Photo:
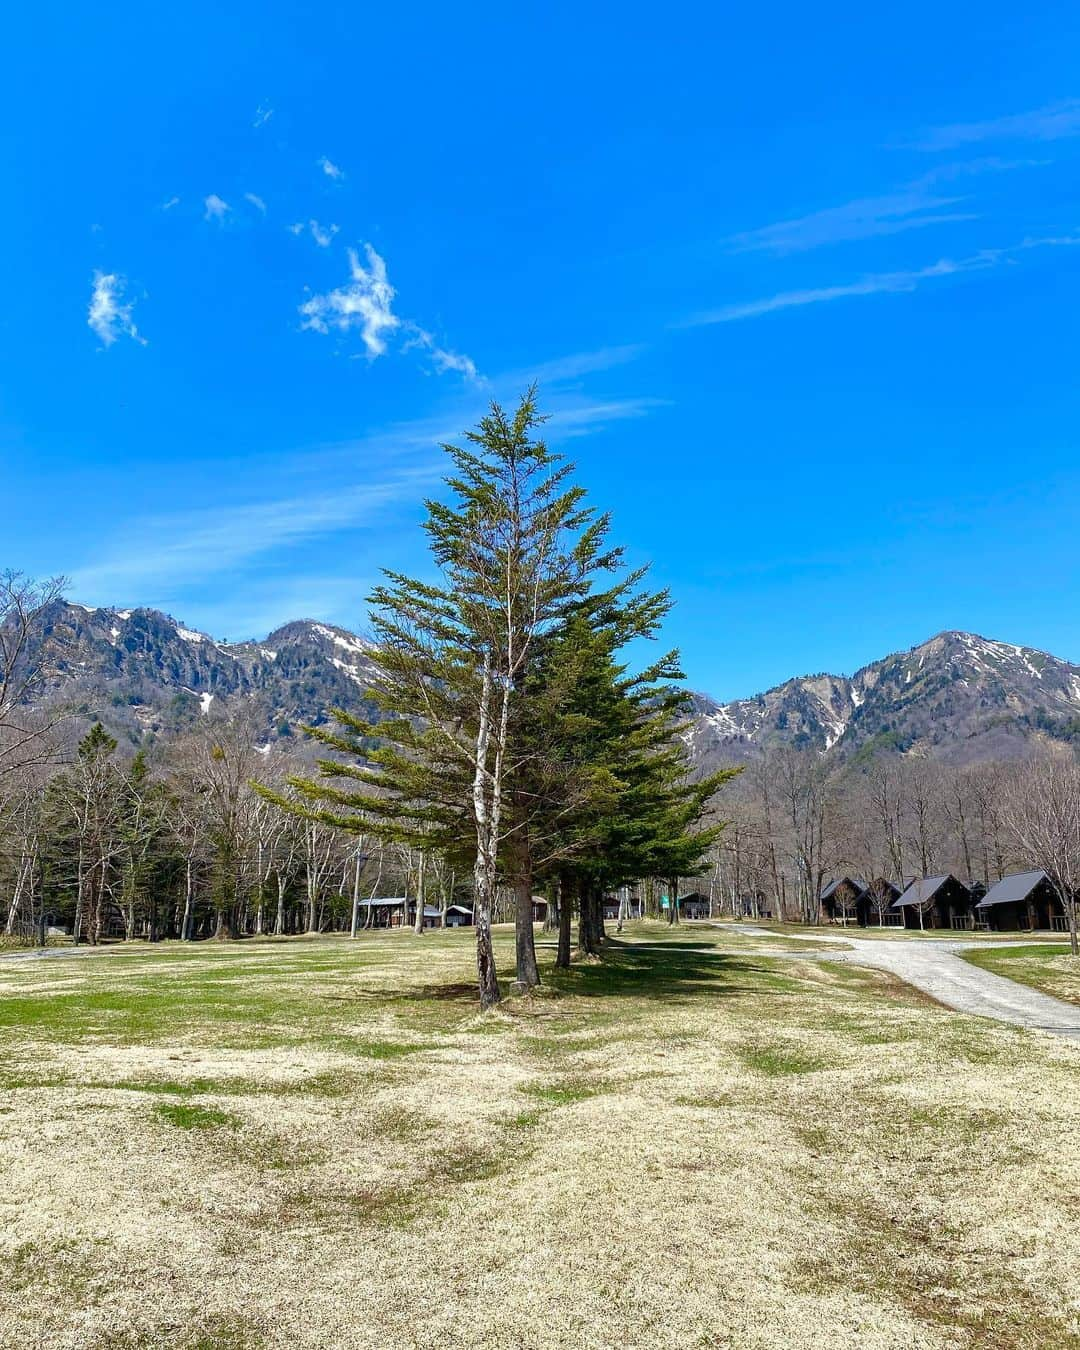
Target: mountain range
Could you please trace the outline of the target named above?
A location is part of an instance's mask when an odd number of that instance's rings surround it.
[[[850,676],[823,673],[796,677],[753,697],[721,703],[700,692],[692,696],[693,719],[686,736],[696,762],[703,767],[750,760],[764,751],[791,745],[839,758],[908,752],[956,763],[1017,756],[1033,737],[1080,740],[1080,667],[1035,649],[952,630],[867,665]],[[370,641],[343,628],[310,620],[291,621],[258,642],[227,643],[190,629],[154,609],[94,609],[58,600],[46,614],[46,630],[57,656],[48,695],[76,708],[81,720],[99,719],[125,743],[135,746],[180,733],[216,706],[248,706],[269,742],[302,745],[301,725],[326,722],[331,706],[371,712],[365,693],[373,671]]]

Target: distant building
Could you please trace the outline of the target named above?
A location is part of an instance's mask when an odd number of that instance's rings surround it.
[[[910,928],[968,928],[973,924],[971,890],[950,874],[915,879],[892,904],[892,910],[903,914],[905,927]]]
[[[678,904],[680,917],[688,919],[705,919],[709,917],[711,906],[710,897],[700,892],[695,891],[679,897]]]
[[[1065,928],[1065,916],[1060,900],[1046,871],[1034,870],[1008,876],[997,882],[975,906],[976,916],[995,931]]]
[[[389,928],[402,926],[405,920],[406,906],[411,903],[404,897],[378,897],[359,901],[358,906],[361,911],[367,910],[367,921],[362,926],[372,928]]]
[[[473,912],[471,908],[458,904],[453,904],[447,907],[445,914],[445,927],[452,927],[471,926],[473,922]]]

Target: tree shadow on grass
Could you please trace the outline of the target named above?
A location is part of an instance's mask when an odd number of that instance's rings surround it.
[[[691,940],[669,940],[657,943],[624,943],[611,938],[605,941],[602,958],[595,961],[576,959],[569,970],[555,970],[547,966],[542,970],[543,990],[557,996],[604,997],[627,997],[663,1000],[668,1003],[687,1002],[701,995],[724,998],[744,996],[787,995],[798,992],[798,979],[785,972],[778,972],[767,963],[768,959],[722,952],[710,943]],[[333,1004],[378,1005],[390,1010],[407,1006],[421,1007],[435,1003],[443,1005],[442,1017],[473,1014],[477,1007],[476,983],[455,981],[441,984],[427,982],[375,989],[352,988],[346,993],[329,996]],[[499,971],[505,991],[513,977],[512,968]],[[509,1012],[516,1000],[500,1005]]]
[[[684,1002],[701,995],[726,998],[741,996],[784,995],[797,992],[798,981],[753,958],[718,951],[714,945],[687,940],[676,940],[655,944],[624,944],[608,938],[601,960],[575,964],[567,971],[552,971],[546,976],[552,988],[561,993],[587,997],[620,996],[663,1000],[670,1003]]]

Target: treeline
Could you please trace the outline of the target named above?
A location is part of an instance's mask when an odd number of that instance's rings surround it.
[[[287,758],[258,748],[258,729],[246,717],[215,716],[150,759],[142,752],[125,759],[101,724],[96,724],[62,757],[70,761],[60,768],[40,763],[6,776],[1,802],[0,897],[4,897],[3,930],[8,937],[36,940],[53,925],[92,945],[108,938],[183,939],[329,931],[362,926],[371,922],[370,897],[413,894],[416,860],[407,849],[348,833],[282,810],[259,795],[252,783],[258,777],[286,791]],[[454,882],[447,877],[443,890],[451,904]]]
[[[979,883],[987,889],[1008,873],[1029,869],[1045,870],[1057,886],[1074,930],[1076,918],[1073,898],[1080,888],[1080,762],[1072,748],[1037,741],[1024,761],[956,767],[921,758],[882,754],[869,763],[837,764],[808,751],[786,750],[768,753],[749,765],[723,800],[729,826],[711,854],[710,888],[720,913],[759,914],[812,923],[822,921],[821,892],[828,881],[846,874],[871,884],[881,877],[900,885],[909,878],[951,873],[968,885]]]

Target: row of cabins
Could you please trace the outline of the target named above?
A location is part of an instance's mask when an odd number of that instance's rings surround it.
[[[363,927],[372,928],[395,928],[415,925],[417,902],[415,898],[399,897],[378,897],[359,901]],[[472,926],[473,910],[461,904],[452,904],[444,910],[440,907],[426,904],[424,908],[424,928]],[[692,892],[678,898],[679,917],[689,919],[704,919],[710,917],[710,898],[699,892]],[[614,921],[618,918],[620,906],[618,896],[604,896],[603,911],[605,920]],[[543,922],[547,917],[548,902],[543,896],[532,896],[533,922]],[[641,917],[644,912],[642,899],[632,899],[629,903],[630,917]]]
[[[367,921],[361,925],[370,928],[395,928],[414,925],[416,919],[417,899],[409,897],[378,897],[358,902],[360,911]],[[473,911],[471,907],[457,903],[444,907],[424,904],[423,928],[430,929],[445,927],[465,927],[473,925]],[[533,896],[533,922],[541,922],[546,918],[547,902],[543,897]]]
[[[821,893],[822,908],[829,921],[841,923],[853,920],[865,927],[884,919],[885,924],[915,928],[999,931],[1067,930],[1065,910],[1047,872],[1034,870],[1006,876],[988,890],[980,883],[965,884],[951,874],[907,879],[898,884],[881,877],[868,884],[859,878],[841,877],[829,883]]]

